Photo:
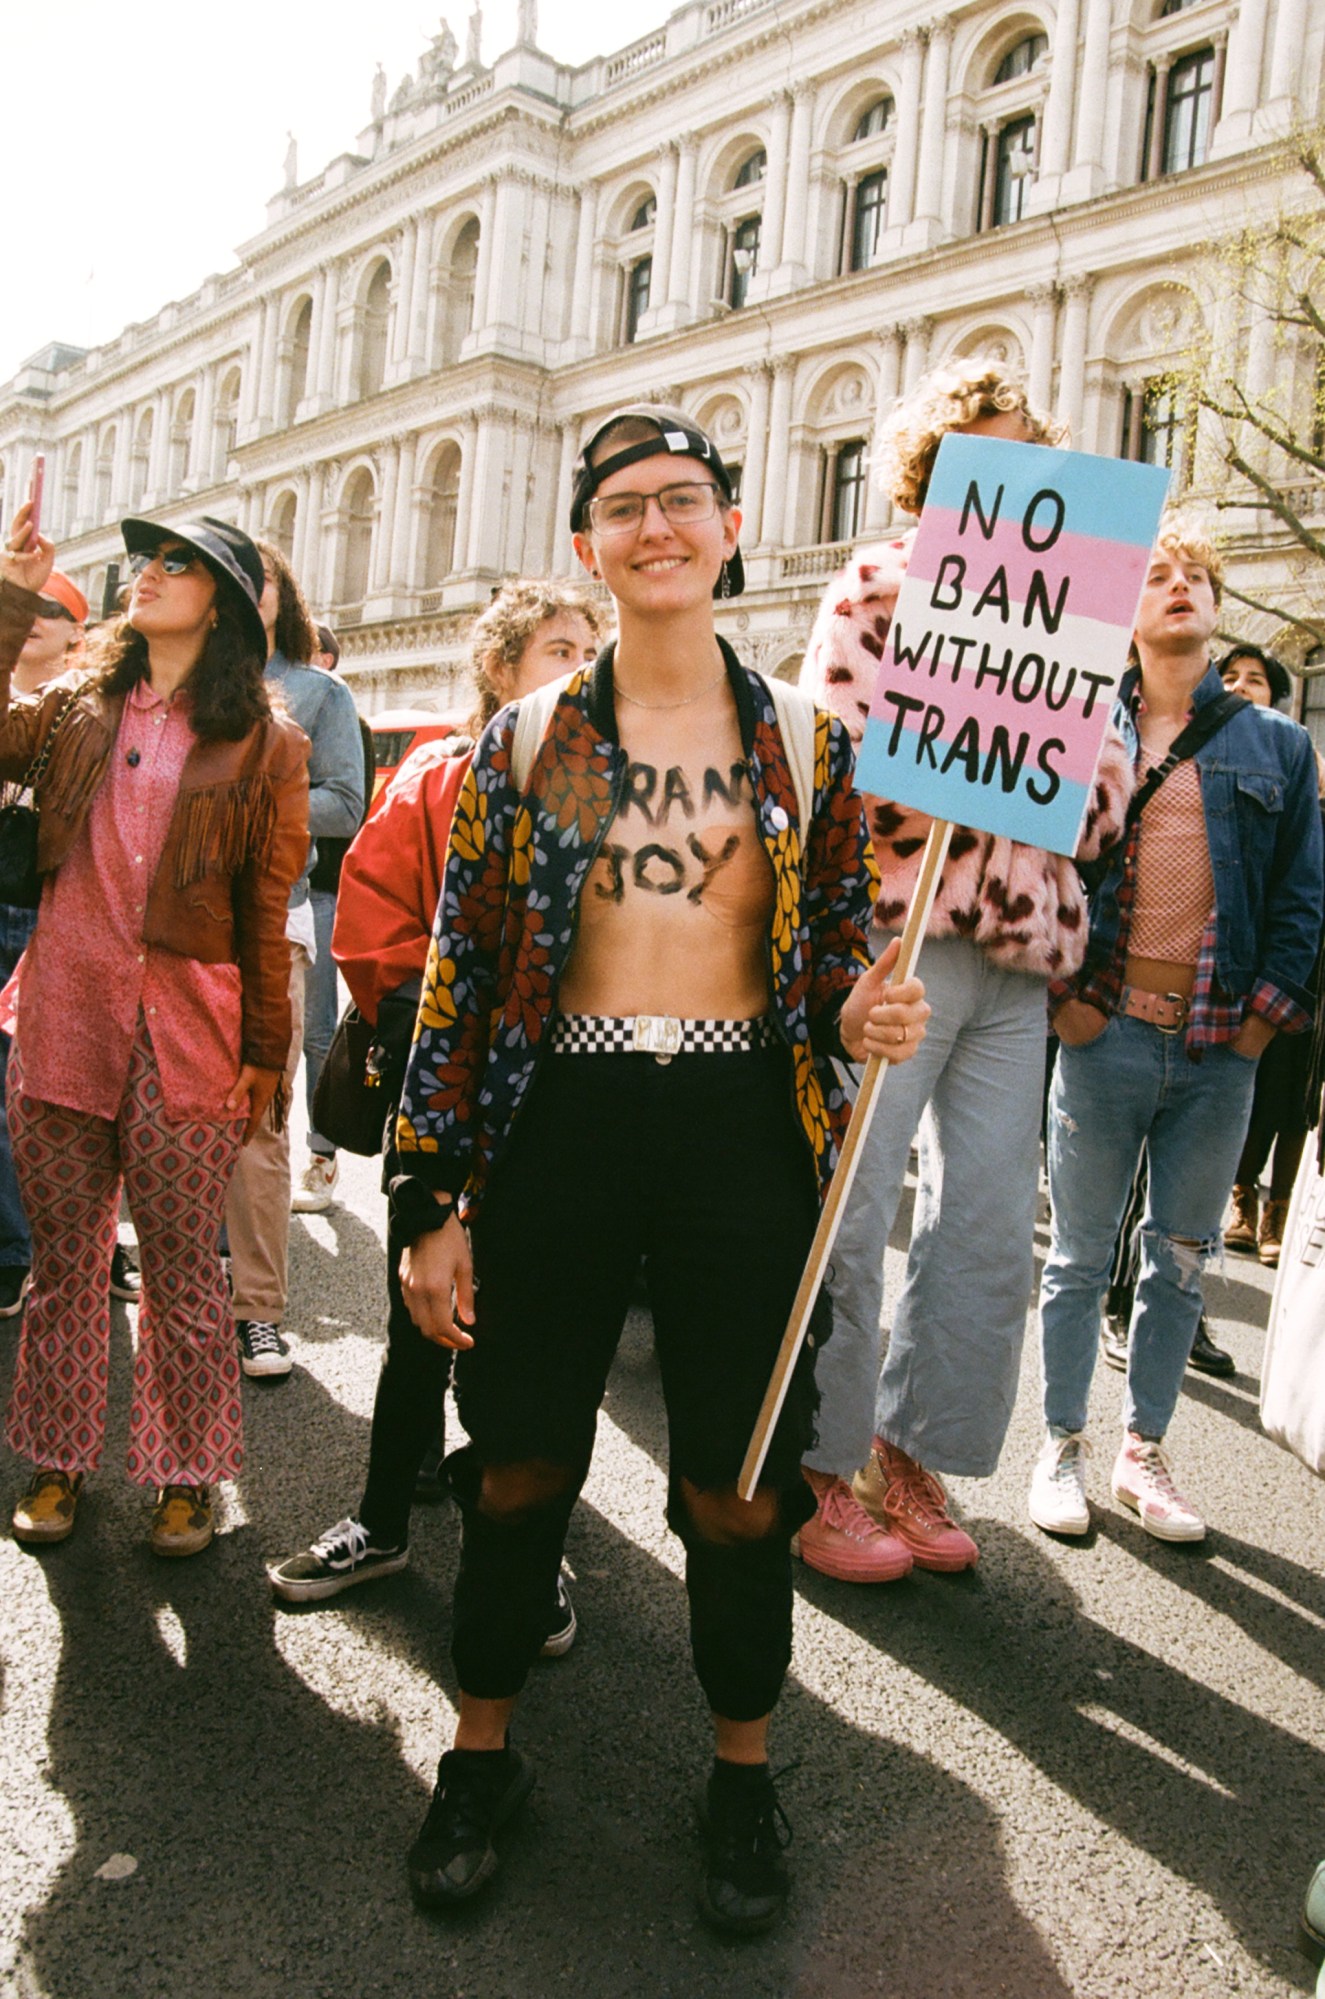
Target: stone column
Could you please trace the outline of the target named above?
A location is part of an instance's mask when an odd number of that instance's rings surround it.
[[[388,585],[412,590],[416,580],[409,567],[411,523],[418,437],[406,434],[399,442],[394,509],[390,527],[390,544],[386,575]]]
[[[741,510],[748,531],[747,538],[753,548],[760,539],[768,452],[770,389],[770,365],[762,361],[748,366],[745,372],[750,384],[750,409],[742,484]]]
[[[476,412],[476,433],[472,455],[472,471],[465,566],[471,572],[487,565],[483,559],[494,538],[495,493],[494,460],[494,411],[488,406]]]
[[[1086,0],[1086,17],[1075,149],[1073,155],[1073,170],[1083,176],[1089,191],[1093,191],[1093,183],[1102,179],[1105,114],[1108,79],[1108,53],[1111,24],[1111,0]]]
[[[926,64],[924,104],[915,207],[915,221],[931,223],[936,233],[941,224],[942,180],[946,133],[949,58],[952,38],[952,23],[950,17],[942,16],[930,23]]]
[[[129,489],[129,470],[131,462],[133,432],[136,421],[136,412],[130,408],[123,411],[118,421],[112,466],[111,489],[112,506],[116,509],[127,508]],[[23,483],[20,490],[25,499],[31,462],[23,474]]]
[[[781,259],[781,248],[786,207],[791,104],[790,92],[783,90],[776,93],[771,102],[766,167],[763,185],[764,196],[761,220],[761,256],[764,268],[757,276],[764,279],[763,290],[767,290]]]
[[[902,394],[909,395],[925,372],[934,322],[930,317],[918,316],[907,320],[902,327],[906,340]]]
[[[552,561],[552,573],[556,576],[570,576],[579,570],[573,551],[568,515],[573,469],[578,450],[579,426],[574,420],[567,420],[559,427],[559,446],[557,478],[554,499],[554,537]]]
[[[1226,85],[1229,33],[1228,29],[1220,29],[1213,38],[1215,59],[1211,98],[1211,128],[1217,125],[1221,117]]]
[[[1050,407],[1056,308],[1056,290],[1052,284],[1043,283],[1028,287],[1026,293],[1033,309],[1031,351],[1028,374],[1028,397],[1033,408],[1040,410]]]
[[[691,247],[693,235],[697,153],[697,140],[693,134],[685,134],[680,138],[674,224],[670,257],[666,303],[682,308],[688,306],[691,272]]]
[[[787,174],[787,190],[781,250],[781,260],[784,288],[789,288],[804,278],[806,266],[806,228],[810,173],[809,165],[815,93],[809,84],[798,84],[793,91]]]
[[[1171,53],[1163,53],[1153,62],[1153,109],[1146,166],[1146,180],[1152,181],[1160,177],[1162,169],[1166,112],[1167,80],[1173,59]]]
[[[678,178],[678,155],[676,145],[669,143],[661,147],[657,160],[654,227],[650,297],[650,307],[656,307],[666,303],[670,295],[670,276]]]
[[[79,523],[89,523],[93,516],[95,505],[97,458],[97,433],[93,430],[82,433],[82,447],[77,505]]]
[[[428,325],[428,309],[436,216],[430,213],[419,218],[417,224],[415,256],[405,339],[402,356],[404,372],[412,376],[422,371],[426,361]]]
[[[152,437],[147,478],[147,493],[153,505],[159,505],[173,497],[165,492],[169,462],[170,400],[168,391],[160,391],[154,400]]]
[[[375,595],[384,591],[390,582],[391,548],[400,458],[401,438],[393,437],[385,441],[381,456],[381,476],[378,483],[378,500],[374,535],[369,568],[368,595]]]
[[[270,307],[265,326],[260,368],[257,415],[259,427],[264,432],[274,427],[276,419],[275,397],[280,301],[274,298],[269,301]]]
[[[997,119],[983,121],[981,128],[984,172],[981,187],[978,233],[986,233],[993,227],[997,186],[997,147],[1000,125]]]
[[[592,182],[579,186],[573,285],[571,298],[570,337],[573,341],[587,343],[589,331],[589,316],[596,231],[597,191]]]
[[[214,394],[214,376],[210,367],[199,370],[196,386],[193,425],[190,446],[188,482],[192,490],[211,483],[213,472],[214,437],[213,432]]]
[[[1049,91],[1043,122],[1043,134],[1040,149],[1040,171],[1045,178],[1061,176],[1068,168],[1075,89],[1077,46],[1079,27],[1079,0],[1059,0],[1053,38]]]
[[[460,470],[457,495],[457,507],[452,564],[453,571],[462,571],[468,567],[468,549],[471,523],[474,508],[477,432],[474,417],[466,417],[461,429],[460,450]]]
[[[1093,279],[1085,274],[1074,274],[1064,281],[1063,290],[1065,299],[1059,381],[1058,414],[1069,426],[1072,442],[1081,448],[1081,427],[1084,404],[1085,368],[1090,301],[1093,288]]]
[[[865,532],[882,530],[888,523],[893,512],[891,497],[881,477],[880,463],[883,429],[898,394],[901,364],[901,330],[896,326],[885,326],[878,334],[880,351],[875,411],[862,526]]]
[[[493,262],[493,240],[495,220],[495,199],[494,176],[488,175],[482,183],[479,206],[479,242],[476,266],[473,320],[471,339],[479,337],[488,325],[488,300]]]
[[[319,267],[320,287],[311,335],[315,345],[315,354],[313,391],[320,407],[324,407],[334,399],[336,343],[338,304],[338,268],[333,264],[325,264]]]
[[[924,35],[921,29],[907,28],[901,36],[901,76],[898,107],[898,122],[890,180],[888,220],[890,227],[903,227],[911,222],[914,213],[920,125],[921,82],[924,59]]]
[[[1306,103],[1299,86],[1304,82],[1303,67],[1307,36],[1309,0],[1279,0],[1272,45],[1269,85],[1270,103],[1284,102],[1291,108]]]
[[[789,453],[792,394],[795,362],[792,356],[780,355],[771,361],[772,380],[765,479],[759,539],[760,546],[780,542],[784,517]]]
[[[511,221],[516,190],[510,175],[501,175],[496,182],[493,205],[492,250],[489,262],[487,292],[482,324],[486,328],[492,328],[501,319],[503,293],[512,276],[513,250]]]
[[[238,418],[240,440],[245,441],[252,434],[257,415],[258,381],[267,314],[270,309],[270,301],[264,300],[259,303],[256,325],[252,326],[243,366],[240,404]]]
[[[1248,121],[1259,102],[1269,0],[1240,0],[1232,33],[1221,118]]]
[[[403,228],[393,271],[392,294],[392,311],[389,356],[391,374],[398,377],[406,363],[409,346],[409,322],[418,238],[418,222],[412,219]]]
[[[1124,455],[1129,460],[1135,462],[1140,460],[1145,402],[1145,387],[1143,378],[1139,378],[1127,386],[1131,399],[1128,413]]]
[[[514,433],[505,524],[505,540],[501,552],[500,566],[509,573],[528,573],[543,568],[545,557],[532,555],[526,548],[526,530],[529,517],[529,489],[534,440],[534,422],[527,414],[520,412],[514,417]]]

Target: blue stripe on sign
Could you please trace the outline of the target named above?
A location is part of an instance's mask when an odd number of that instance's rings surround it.
[[[926,498],[938,505],[961,512],[972,478],[978,481],[987,519],[999,487],[1004,488],[998,519],[1020,521],[1035,494],[1049,487],[1061,494],[1066,506],[1065,528],[1076,534],[1148,548],[1153,544],[1169,483],[1169,472],[1164,468],[1076,452],[991,439],[948,434],[942,441]],[[1053,510],[1043,503],[1034,517],[1041,532],[1047,531],[1054,519]],[[979,523],[972,513],[967,534],[980,535]]]
[[[960,763],[943,776],[928,763],[916,765],[914,732],[902,732],[899,756],[888,757],[886,748],[893,726],[869,721],[858,753],[855,774],[856,788],[937,818],[946,818],[1001,837],[1069,856],[1076,850],[1088,800],[1090,787],[1064,780],[1049,805],[1037,805],[1026,794],[1024,777],[1016,792],[1007,794],[997,785],[966,784]],[[947,746],[936,741],[933,749],[941,764]],[[1027,773],[1042,786],[1045,775],[1034,767]]]

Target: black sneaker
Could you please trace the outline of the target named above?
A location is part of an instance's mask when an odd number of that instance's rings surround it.
[[[519,1752],[509,1747],[499,1752],[450,1751],[441,1756],[434,1795],[420,1833],[410,1849],[407,1864],[411,1893],[423,1908],[448,1911],[476,1896],[494,1878],[500,1863],[494,1843],[496,1833],[519,1813],[535,1784],[533,1769]]]
[[[790,1888],[783,1853],[791,1838],[791,1827],[779,1803],[768,1766],[744,1766],[716,1763],[701,1801],[700,1820],[705,1852],[699,1903],[702,1915],[713,1928],[729,1935],[752,1935],[770,1928],[782,1914]]]
[[[549,1619],[548,1629],[540,1650],[540,1657],[547,1659],[563,1657],[574,1645],[577,1629],[576,1614],[567,1589],[564,1576],[559,1574],[555,1604]]]
[[[276,1324],[272,1322],[240,1319],[235,1322],[242,1371],[249,1377],[280,1377],[290,1374],[292,1367],[288,1345],[283,1339]]]
[[[9,1266],[0,1268],[0,1319],[13,1318],[21,1312],[30,1282],[30,1273],[27,1266]]]
[[[444,1428],[441,1424],[428,1446],[416,1477],[412,1498],[415,1504],[437,1504],[449,1497],[449,1485],[445,1470],[445,1449]]]
[[[1231,1353],[1217,1347],[1210,1338],[1207,1318],[1202,1312],[1187,1365],[1194,1370],[1210,1376],[1224,1378],[1232,1377],[1236,1372],[1236,1363]]]
[[[267,1571],[275,1595],[289,1602],[315,1601],[334,1596],[358,1583],[397,1573],[408,1564],[408,1550],[403,1546],[381,1548],[374,1546],[365,1528],[354,1518],[345,1518],[307,1548]]]
[[[112,1255],[109,1291],[113,1297],[129,1302],[137,1302],[141,1292],[141,1276],[134,1254],[122,1244],[117,1243]]]
[[[1107,1310],[1102,1318],[1101,1331],[1101,1352],[1106,1364],[1119,1371],[1126,1371],[1128,1359],[1130,1320]]]

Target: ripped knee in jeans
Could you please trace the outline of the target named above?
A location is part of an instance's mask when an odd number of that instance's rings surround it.
[[[1157,1267],[1163,1268],[1166,1260],[1171,1262],[1179,1282],[1187,1287],[1198,1281],[1203,1273],[1223,1271],[1223,1242],[1220,1233],[1201,1239],[1170,1234],[1158,1228],[1147,1226],[1141,1231],[1151,1247]]]

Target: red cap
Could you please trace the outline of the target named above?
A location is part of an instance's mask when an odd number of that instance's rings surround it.
[[[69,577],[57,570],[52,570],[39,594],[57,602],[72,615],[76,622],[82,624],[87,620],[89,606],[86,598]]]

